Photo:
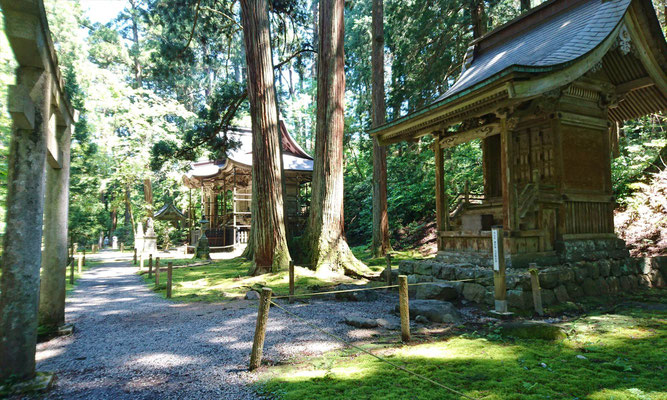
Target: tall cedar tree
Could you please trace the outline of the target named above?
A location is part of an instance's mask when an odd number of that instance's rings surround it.
[[[374,136],[373,141],[373,208],[372,231],[372,254],[376,257],[381,257],[391,250],[389,238],[389,228],[387,206],[387,152],[385,147],[379,145],[378,141]],[[384,81],[384,41],[383,0],[373,0],[372,9],[372,121],[373,128],[384,124],[386,120],[386,111]]]
[[[354,256],[349,248],[344,235],[343,196],[343,148],[345,80],[344,75],[344,0],[321,0],[319,6],[319,36],[315,156],[312,189],[312,198],[307,237],[307,248],[312,266],[319,273],[343,272],[353,275],[364,275],[371,271]]]
[[[252,128],[252,155],[253,160],[252,173],[251,231],[252,237],[249,242],[254,261],[254,275],[279,270],[288,266],[290,258],[287,241],[284,217],[282,173],[281,146],[272,60],[267,0],[241,0],[242,18],[248,75],[248,91]]]

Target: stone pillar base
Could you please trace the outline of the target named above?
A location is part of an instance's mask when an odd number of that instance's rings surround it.
[[[0,397],[9,397],[10,395],[17,396],[46,391],[51,387],[55,379],[55,374],[47,372],[37,372],[36,376],[32,379],[18,382],[14,382],[0,385]]]

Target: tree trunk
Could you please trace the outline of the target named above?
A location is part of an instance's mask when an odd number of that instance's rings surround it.
[[[133,39],[133,43],[134,41],[132,52],[134,67],[135,83],[134,88],[142,88],[142,67],[139,58],[140,49],[139,47],[138,24],[138,11],[135,0],[130,0],[131,10],[131,16]]]
[[[389,231],[387,205],[387,173],[386,148],[379,145],[377,138],[373,137],[373,218],[371,254],[375,257],[382,257],[392,250],[389,239]],[[372,11],[372,105],[372,127],[377,127],[385,123],[386,117],[386,111],[384,81],[384,43],[383,20],[383,0],[373,0]]]
[[[281,148],[270,38],[267,0],[241,0],[242,17],[248,76],[248,92],[252,125],[252,146],[253,162],[252,166],[251,239],[248,244],[253,254],[254,266],[253,275],[279,270],[288,267],[290,259],[286,235],[283,199]]]
[[[487,32],[486,25],[486,18],[483,0],[471,0],[470,4],[471,22],[473,33],[473,37],[474,39],[478,38],[482,36]]]
[[[522,13],[527,11],[531,9],[531,0],[521,0],[521,11]]]
[[[345,82],[344,77],[344,0],[321,0],[319,7],[319,37],[317,97],[317,115],[314,168],[312,187],[312,199],[308,227],[306,250],[314,269],[320,274],[337,273],[344,272],[355,275],[370,274],[368,268],[354,256],[348,246],[344,236],[343,199],[343,147]]]
[[[151,180],[148,176],[147,178],[145,178],[143,183],[144,189],[144,198],[147,211],[147,217],[153,218],[153,203],[152,184]]]
[[[125,184],[125,200],[124,223],[126,226],[132,224],[133,224],[131,207],[130,196],[130,189],[129,184]]]

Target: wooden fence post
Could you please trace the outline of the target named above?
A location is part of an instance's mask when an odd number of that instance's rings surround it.
[[[398,275],[399,291],[399,304],[401,323],[401,336],[403,342],[408,342],[410,339],[410,326],[409,305],[408,290],[407,275]]]
[[[386,274],[386,278],[387,286],[391,286],[392,282],[392,277],[391,256],[388,252],[385,257],[386,259],[386,270],[385,268]],[[392,289],[388,288],[387,290],[388,292]]]
[[[160,257],[157,257],[156,259],[155,272],[155,287],[158,287],[159,285],[159,271]]]
[[[83,256],[79,255],[78,258],[78,273],[80,274],[82,273],[83,263]]]
[[[122,241],[120,244],[120,251],[121,253],[124,252],[124,244]]]
[[[148,272],[148,278],[150,279],[152,278],[153,262],[152,254],[149,255]]]
[[[133,261],[134,265],[137,265],[137,250],[138,249],[134,248],[134,252]]]
[[[266,330],[266,325],[268,321],[268,315],[270,307],[270,303],[272,292],[271,288],[263,288],[260,297],[257,320],[250,361],[249,371],[260,367]]]
[[[295,290],[295,278],[294,261],[290,259],[289,264],[289,303],[292,303]]]
[[[70,263],[70,276],[69,280],[72,285],[74,284],[74,257],[72,257]]]
[[[172,295],[172,273],[173,263],[169,261],[167,268],[167,276],[166,297],[171,299]]]
[[[504,236],[502,227],[493,227],[492,232],[493,270],[494,268],[495,305],[494,310],[496,314],[508,315],[506,295],[506,269],[504,251]]]
[[[535,311],[536,311],[538,315],[543,316],[544,314],[542,303],[541,290],[540,286],[539,281],[537,266],[535,263],[529,263],[529,270],[531,282],[532,292]]]
[[[86,263],[86,249],[84,246],[83,253],[83,260],[82,262],[85,267]]]

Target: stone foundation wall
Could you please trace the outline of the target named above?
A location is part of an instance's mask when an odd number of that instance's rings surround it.
[[[620,259],[607,259],[592,261],[582,261],[574,263],[538,268],[543,304],[547,306],[574,300],[588,296],[613,295],[620,292],[631,292],[644,288],[664,286],[667,278],[667,257],[643,258],[627,258]],[[477,266],[470,264],[452,264],[432,259],[430,260],[408,260],[400,262],[398,273],[408,276],[408,283],[433,282],[437,285],[410,286],[410,296],[419,299],[437,299],[448,300],[463,299],[481,304],[494,305],[493,272],[491,268]],[[533,307],[532,293],[528,269],[507,268],[507,299],[510,308],[529,309]],[[452,282],[450,281],[475,279],[468,282]]]

